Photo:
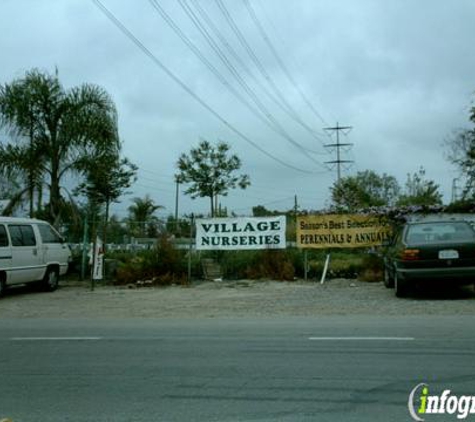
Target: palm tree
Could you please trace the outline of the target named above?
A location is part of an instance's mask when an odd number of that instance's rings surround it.
[[[117,128],[117,113],[113,102],[108,94],[98,86],[86,84],[67,90],[61,85],[57,73],[53,76],[35,69],[26,73],[25,77],[14,81],[10,84],[0,85],[0,126],[10,129],[10,133],[14,135],[14,145],[4,145],[0,151],[0,171],[7,173],[13,168],[22,173],[30,198],[30,211],[33,207],[33,197],[35,188],[41,198],[41,186],[46,185],[49,189],[49,219],[57,224],[61,216],[61,182],[67,174],[83,174],[85,161],[108,151],[117,151],[120,147]]]
[[[162,206],[158,205],[152,200],[148,194],[143,198],[136,197],[132,201],[133,205],[129,206],[129,224],[133,232],[139,237],[152,237],[156,234],[158,223],[158,218],[154,214],[158,209],[162,209]]]
[[[0,174],[0,201],[3,202],[3,206],[0,210],[1,215],[11,215],[17,206],[21,205],[21,197],[24,193],[23,191],[20,196],[18,197],[20,190],[20,186],[17,179],[16,175],[14,174],[7,176],[3,174]]]
[[[24,179],[25,188],[19,190],[12,196],[9,208],[14,208],[27,194],[29,201],[29,215],[33,218],[34,210],[34,200],[35,190],[38,190],[40,201],[42,189],[42,164],[44,160],[44,152],[35,141],[35,110],[31,95],[32,90],[28,88],[26,83],[15,83],[10,85],[0,86],[0,124],[9,130],[11,136],[15,137],[17,144],[0,145],[0,170],[3,176],[9,178],[18,177]]]

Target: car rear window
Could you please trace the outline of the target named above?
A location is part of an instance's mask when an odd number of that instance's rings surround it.
[[[433,222],[429,223],[423,223],[410,225],[406,234],[406,241],[410,244],[431,244],[442,243],[475,241],[475,233],[468,223],[462,222]]]

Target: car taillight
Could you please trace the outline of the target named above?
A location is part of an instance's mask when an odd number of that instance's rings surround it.
[[[417,249],[406,249],[402,251],[401,255],[401,259],[407,261],[411,261],[420,259],[419,258],[419,250]]]

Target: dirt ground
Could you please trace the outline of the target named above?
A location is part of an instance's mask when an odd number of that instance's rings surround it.
[[[60,288],[52,293],[37,292],[30,288],[11,289],[0,301],[0,318],[189,318],[267,317],[278,316],[304,316],[360,314],[377,315],[475,315],[475,294],[473,286],[461,287],[426,287],[415,292],[409,299],[396,299],[393,291],[384,287],[382,283],[370,283],[344,279],[333,279],[325,283],[297,281],[293,282],[261,281],[237,281],[195,282],[190,286],[151,287],[133,288],[97,285],[93,292],[88,284],[72,281],[63,282]]]

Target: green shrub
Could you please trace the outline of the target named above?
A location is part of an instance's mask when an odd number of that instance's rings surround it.
[[[290,248],[283,250],[205,251],[192,253],[192,278],[200,278],[202,274],[201,260],[205,258],[211,258],[219,262],[225,279],[259,279],[292,280],[296,277],[304,278],[304,261],[305,251],[297,248]],[[112,256],[119,261],[116,283],[121,284],[130,284],[142,280],[153,280],[154,285],[166,285],[174,283],[185,283],[188,275],[188,250],[177,250],[164,236],[158,239],[156,247],[150,250],[132,254],[128,252],[122,253],[117,252]],[[359,250],[332,250],[330,263],[327,278],[358,278],[364,281],[381,281],[383,272],[383,262],[379,256]],[[329,250],[307,250],[308,278],[320,278],[323,272],[326,257]]]
[[[327,278],[348,278],[352,279],[357,277],[362,268],[362,254],[358,251],[336,251],[331,253],[330,261],[327,273]],[[309,259],[309,277],[313,277],[320,278],[323,274],[327,251],[322,251],[315,255],[313,259]]]
[[[361,281],[376,282],[381,281],[384,277],[384,261],[382,257],[376,254],[368,254],[363,257],[362,264],[362,268],[360,272],[358,277]]]
[[[132,259],[128,262],[124,263],[121,262],[118,267],[115,282],[115,284],[121,285],[132,284],[137,281],[142,279],[142,268],[141,257],[137,256],[136,258]]]
[[[295,270],[289,255],[286,250],[264,250],[259,252],[257,261],[254,264],[248,271],[248,278],[254,279],[267,278],[278,280],[293,280],[295,275]]]
[[[239,279],[248,278],[249,270],[254,267],[258,261],[258,251],[244,250],[242,251],[228,251],[224,252],[218,257],[212,257],[220,263],[224,278],[229,279]]]
[[[166,236],[161,236],[157,241],[156,246],[150,250],[142,251],[126,261],[120,263],[117,273],[116,284],[129,284],[134,283],[140,280],[151,280],[152,284],[157,285],[166,285],[176,283],[185,284],[188,276],[188,268],[187,251],[175,249]],[[196,272],[196,259],[194,269]]]
[[[137,254],[136,252],[118,250],[116,251],[111,251],[107,250],[105,256],[106,259],[114,259],[120,262],[125,263],[126,263],[133,259]]]
[[[299,277],[304,278],[305,274],[304,273],[304,251],[300,249],[296,248],[289,248],[286,250],[286,254],[288,258],[294,269],[294,277]]]
[[[295,269],[291,253],[287,250],[269,250],[261,250],[227,251],[219,258],[224,278],[229,279],[240,279],[244,278],[255,279],[269,278],[277,280],[293,280],[295,275]]]

